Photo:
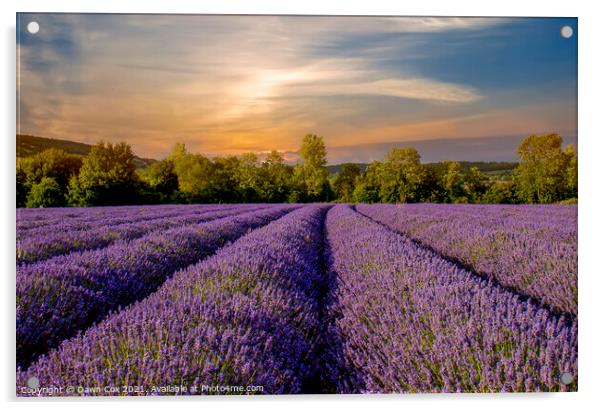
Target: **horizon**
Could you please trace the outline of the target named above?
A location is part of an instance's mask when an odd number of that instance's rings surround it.
[[[465,138],[452,140],[440,139],[409,141],[401,141],[378,144],[361,144],[351,147],[342,146],[338,147],[332,147],[326,146],[327,154],[331,151],[342,151],[339,156],[344,160],[337,162],[328,161],[326,166],[336,166],[348,163],[362,164],[366,165],[375,160],[382,161],[390,148],[396,147],[400,148],[413,147],[417,149],[423,163],[436,163],[444,161],[469,162],[507,162],[518,163],[519,159],[516,153],[516,147],[526,136],[517,135],[513,136],[500,136],[477,138]],[[372,159],[346,160],[344,150],[358,147],[362,147],[364,152]],[[282,152],[278,151],[283,157],[287,165],[296,165],[300,159],[299,150]],[[61,139],[57,138],[54,140],[85,144],[92,146],[101,142],[110,142],[115,143],[128,141],[106,141],[100,140],[89,143],[71,139]],[[563,148],[570,144],[578,150],[578,138],[561,136],[563,140]],[[458,156],[461,151],[465,157],[455,157],[447,151],[447,155],[437,156],[437,152],[443,148],[455,149]],[[140,155],[133,149],[133,154],[140,158],[147,160],[160,161],[165,159],[167,155],[160,157],[147,157]],[[493,156],[491,150],[497,144],[509,149],[502,156],[498,149]],[[245,153],[254,153],[262,160],[268,153],[249,151]],[[218,156],[210,156],[203,153],[190,151],[194,154],[199,154],[211,159]],[[17,134],[38,138],[49,138],[38,135]],[[516,141],[515,145],[511,147],[506,147],[508,141]],[[470,155],[466,154],[466,148],[470,148]],[[483,140],[490,143],[484,145]],[[432,150],[433,145],[436,150]]]
[[[445,159],[460,161],[513,161],[518,137],[553,132],[562,135],[566,143],[577,143],[576,92],[577,18],[474,18],[270,16],[144,15],[96,15],[19,13],[17,18],[18,86],[18,133],[74,141],[85,143],[128,141],[136,155],[147,158],[163,159],[177,142],[185,143],[189,150],[209,157],[275,150],[287,154],[289,163],[293,159],[304,134],[324,135],[331,165],[347,162],[364,163],[381,159],[387,147],[413,144],[427,163]],[[31,35],[24,28],[32,19],[40,23],[40,32]],[[569,24],[576,35],[568,39],[560,36],[560,28]]]

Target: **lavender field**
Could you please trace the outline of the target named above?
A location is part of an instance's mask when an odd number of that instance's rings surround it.
[[[16,260],[16,391],[19,396],[78,395],[245,394],[476,392],[576,391],[578,382],[577,309],[577,206],[565,205],[514,205],[249,204],[243,205],[175,205],[34,209],[17,209]]]

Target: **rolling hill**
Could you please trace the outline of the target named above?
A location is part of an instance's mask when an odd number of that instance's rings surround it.
[[[71,154],[81,156],[86,156],[90,151],[93,145],[71,141],[51,138],[47,138],[28,135],[21,135],[17,134],[16,139],[16,150],[17,158],[23,158],[34,155],[47,149],[53,148],[60,149]],[[156,160],[135,156],[134,162],[138,168],[143,168],[157,161]]]

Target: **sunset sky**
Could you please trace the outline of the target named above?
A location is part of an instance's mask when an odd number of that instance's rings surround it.
[[[549,18],[496,19],[484,18],[441,18],[141,15],[19,14],[17,28],[19,133],[90,143],[127,140],[139,156],[164,158],[176,142],[184,142],[190,150],[209,156],[280,150],[293,162],[302,137],[309,132],[325,136],[330,163],[380,159],[391,146],[416,145],[426,161],[446,160],[513,160],[515,146],[522,137],[533,133],[558,132],[570,143],[577,137],[577,19]],[[40,32],[31,35],[25,27],[31,21],[39,22]],[[562,26],[572,26],[575,35],[567,39],[560,35]]]

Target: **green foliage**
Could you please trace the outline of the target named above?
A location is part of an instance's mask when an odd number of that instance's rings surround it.
[[[213,169],[213,165],[210,160],[201,155],[189,153],[184,144],[177,143],[172,152],[166,160],[172,161],[174,165],[174,171],[178,178],[178,184],[179,190],[188,198],[193,201],[203,201],[210,196],[211,180]]]
[[[291,189],[291,181],[293,173],[292,167],[288,166],[284,163],[284,157],[278,151],[271,151],[261,165],[259,172],[260,176],[259,181],[259,190],[261,199],[266,202],[285,202],[289,196]]]
[[[241,155],[238,159],[238,163],[234,170],[234,174],[236,177],[235,183],[237,183],[242,202],[255,202],[259,201],[262,195],[261,188],[261,184],[260,180],[262,176],[257,155],[253,153],[248,153]]]
[[[438,163],[426,164],[423,166],[424,174],[418,189],[418,197],[420,201],[440,203],[465,203],[469,201],[468,193],[465,188],[464,178],[461,172],[461,167],[460,163],[453,161],[443,161]]]
[[[69,179],[78,173],[82,165],[82,161],[79,157],[67,153],[59,149],[51,148],[26,158],[22,158],[17,161],[16,179],[17,181],[17,206],[25,206],[27,201],[28,194],[33,187],[41,183],[44,178],[51,178],[58,186],[61,194],[58,203],[51,206],[60,206],[66,204],[65,196],[67,195]],[[48,181],[44,182],[47,186]]]
[[[381,170],[383,166],[381,162],[373,161],[366,169],[363,175],[360,175],[357,180],[353,195],[354,202],[373,203],[380,201],[380,180]]]
[[[565,178],[566,189],[565,196],[572,199],[576,200],[578,193],[578,161],[576,149],[572,145],[568,145],[563,152],[565,159],[566,163]]]
[[[302,145],[300,151],[302,163],[295,168],[294,175],[295,189],[305,201],[319,201],[328,200],[329,193],[328,172],[325,166],[327,162],[325,145],[323,141],[323,137],[312,134],[307,134],[303,139]]]
[[[254,192],[254,188],[248,185],[243,188],[238,185],[238,179],[240,168],[240,162],[238,158],[234,157],[214,158],[211,171],[208,177],[209,190],[206,197],[202,198],[202,202],[228,203],[237,202],[243,202],[246,194],[250,202],[253,202]],[[246,181],[251,184],[254,183],[250,180]]]
[[[558,202],[558,204],[567,205],[577,205],[578,203],[578,202],[577,198],[570,198]]]
[[[357,180],[361,173],[360,168],[355,164],[342,164],[341,170],[335,177],[332,186],[335,197],[343,202],[353,202],[353,195]]]
[[[445,189],[443,185],[443,181],[445,172],[445,167],[440,163],[433,164],[424,164],[424,175],[419,189],[421,198],[421,201],[427,202],[440,203],[450,202]]]
[[[59,149],[51,148],[29,157],[25,158],[20,161],[23,170],[27,176],[28,183],[32,184],[40,182],[45,177],[53,178],[63,190],[68,184],[70,178],[78,173],[82,165],[82,161],[79,157],[69,154]]]
[[[556,134],[527,137],[516,150],[521,160],[511,181],[500,180],[500,176],[485,175],[479,167],[489,167],[494,172],[510,172],[515,163],[477,163],[445,161],[423,165],[415,148],[392,148],[382,162],[374,161],[370,165],[348,163],[329,167],[337,173],[329,174],[326,148],[322,137],[308,133],[304,138],[300,149],[301,161],[297,166],[288,166],[279,152],[273,150],[263,160],[255,153],[209,159],[203,155],[190,153],[183,144],[177,144],[165,160],[154,162],[144,169],[136,169],[135,157],[126,142],[114,145],[101,143],[93,147],[84,159],[57,149],[50,149],[17,161],[16,176],[17,206],[114,205],[141,203],[180,203],[297,202],[328,201],[374,203],[424,202],[457,203],[545,203],[556,202],[577,203],[577,151],[571,144],[562,150],[562,139]]]
[[[469,199],[473,202],[480,202],[483,196],[487,191],[489,184],[488,179],[477,167],[473,166],[466,172],[463,179],[464,181],[464,186]]]
[[[482,203],[491,204],[510,204],[517,203],[516,193],[514,187],[512,183],[501,182],[497,182],[488,187],[486,191],[483,195],[481,201]]]
[[[307,134],[303,139],[300,152],[303,163],[305,167],[315,169],[317,170],[323,168],[327,164],[326,153],[326,148],[323,141],[323,137],[312,134]]]
[[[125,143],[111,144],[102,142],[92,148],[91,152],[84,160],[79,175],[71,178],[69,186],[69,197],[71,205],[80,206],[119,205],[140,202],[138,192],[140,187],[139,180],[133,160],[134,156],[129,145]]]
[[[381,202],[417,202],[420,198],[420,192],[419,188],[425,177],[424,167],[420,164],[420,156],[418,152],[415,148],[409,147],[407,148],[392,148],[387,155],[385,161],[382,165],[379,176],[380,184],[380,198]]]
[[[569,145],[563,152],[562,147],[562,138],[556,134],[547,134],[538,136],[532,135],[525,138],[517,148],[517,153],[521,161],[515,173],[515,182],[517,186],[517,193],[520,200],[529,203],[551,203],[568,197],[576,192],[576,153],[573,147]],[[570,164],[574,161],[574,165]]]
[[[467,202],[467,197],[466,199],[463,183],[463,178],[460,172],[461,168],[459,162],[449,161],[444,161],[442,164],[444,171],[442,181],[443,188],[447,197],[451,202],[458,203],[463,203]]]
[[[17,161],[16,172],[16,207],[22,207],[26,206],[26,201],[28,193],[30,188],[27,183],[27,175],[22,166],[21,161]]]
[[[27,207],[33,208],[44,207],[52,207],[63,206],[65,203],[65,197],[58,182],[54,178],[48,177],[42,177],[40,181],[32,185],[27,197]]]
[[[153,202],[164,203],[173,202],[175,198],[174,196],[179,186],[178,181],[178,177],[175,171],[175,167],[173,161],[167,159],[152,164],[141,172],[141,180],[146,183],[149,188],[148,195],[156,194],[156,199],[151,201]]]

